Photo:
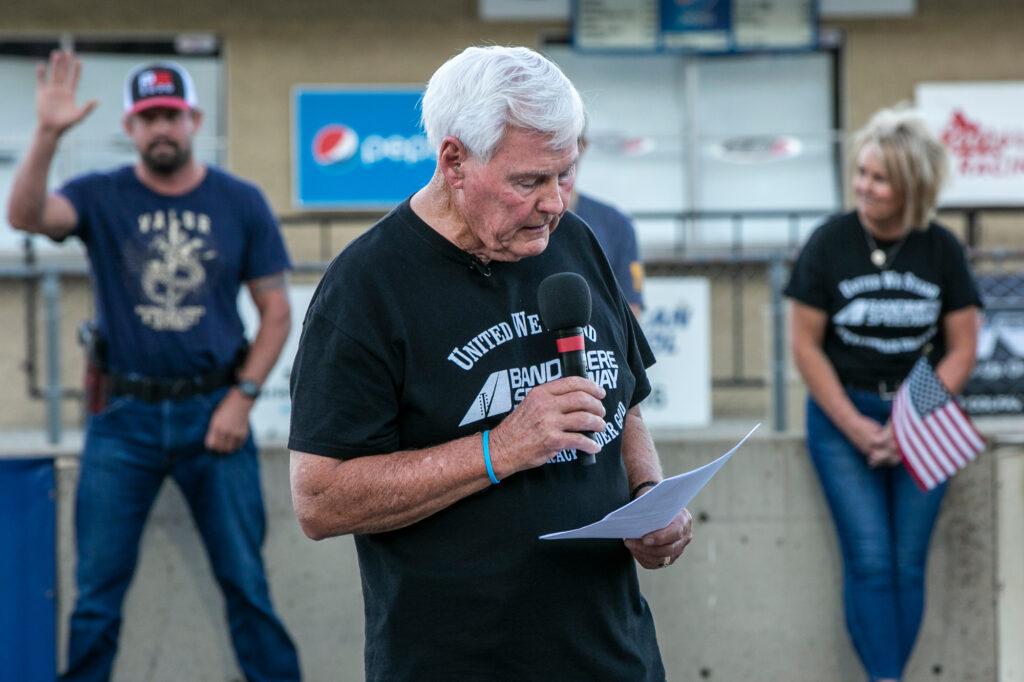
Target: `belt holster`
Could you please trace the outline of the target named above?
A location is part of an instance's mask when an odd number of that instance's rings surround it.
[[[107,370],[107,351],[105,341],[99,333],[96,323],[90,319],[80,323],[78,330],[78,340],[85,352],[84,390],[85,407],[87,414],[93,415],[102,411],[107,405],[111,392],[111,383],[109,374]]]

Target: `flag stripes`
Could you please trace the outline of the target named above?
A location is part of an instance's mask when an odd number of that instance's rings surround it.
[[[953,398],[937,378],[925,358],[921,358],[901,386],[894,399],[891,419],[894,436],[905,467],[920,488],[926,491],[935,488],[973,460],[985,447],[984,440]]]

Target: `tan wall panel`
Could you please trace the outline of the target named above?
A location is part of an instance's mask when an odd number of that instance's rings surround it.
[[[30,397],[30,381],[24,365],[29,358],[26,328],[26,282],[5,279],[0,300],[0,319],[7,321],[4,331],[0,336],[0,386],[4,387],[0,395],[0,429],[41,430],[45,427],[46,405],[42,397]],[[83,359],[76,333],[78,322],[92,316],[91,292],[86,278],[62,278],[60,309],[60,336],[61,382],[65,388],[81,388],[83,374]],[[45,391],[46,375],[46,314],[41,285],[35,307],[36,350],[34,356],[36,368],[36,387]],[[66,399],[61,402],[64,427],[75,428],[81,424],[81,413],[78,400]]]
[[[25,310],[24,298],[25,294],[25,284],[5,279],[0,297],[0,319],[7,320],[7,329],[0,337],[0,385],[7,387],[0,399],[0,428],[26,428],[41,427],[41,413],[35,407],[36,403],[28,398],[27,384],[22,366],[26,358],[25,349],[26,337]]]
[[[1001,0],[918,0],[918,12],[913,18],[870,21],[829,22],[844,30],[846,39],[846,112],[848,128],[852,130],[864,124],[875,110],[902,101],[912,101],[916,83],[928,81],[993,80],[1024,80],[1024,62],[1020,58],[1021,28],[1024,24],[1024,3]]]

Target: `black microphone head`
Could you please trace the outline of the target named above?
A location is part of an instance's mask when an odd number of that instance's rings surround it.
[[[541,319],[547,330],[555,330],[586,326],[590,321],[592,303],[589,287],[585,279],[577,273],[564,272],[548,276],[541,282],[538,292],[538,302]]]

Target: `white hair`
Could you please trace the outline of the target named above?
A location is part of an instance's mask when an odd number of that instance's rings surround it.
[[[433,148],[438,151],[444,138],[450,136],[459,139],[473,156],[488,162],[500,143],[508,127],[520,128],[548,135],[550,149],[563,150],[577,144],[584,128],[585,112],[581,98],[571,82],[553,62],[528,47],[470,47],[445,62],[431,77],[422,99],[422,125]]]

